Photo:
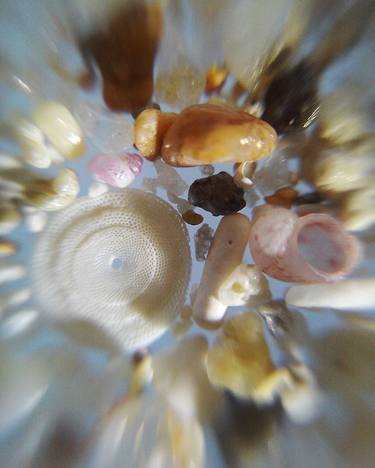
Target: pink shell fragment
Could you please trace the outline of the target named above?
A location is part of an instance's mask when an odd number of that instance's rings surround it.
[[[291,211],[283,208],[266,205],[256,209],[249,240],[250,248],[255,263],[267,274],[279,280],[289,282],[317,282],[337,280],[351,272],[358,262],[360,255],[360,245],[356,238],[344,231],[339,221],[327,214],[319,213],[313,213],[300,217]]]
[[[111,155],[97,155],[89,164],[89,169],[90,171],[97,181],[107,184],[113,187],[123,188],[129,185],[134,179],[137,174],[139,174],[142,168],[143,160],[137,153],[127,153],[119,156]]]

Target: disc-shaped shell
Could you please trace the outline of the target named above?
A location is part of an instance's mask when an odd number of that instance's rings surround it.
[[[84,198],[51,219],[36,246],[32,264],[34,288],[39,305],[50,315],[61,318],[70,317],[87,318],[95,322],[116,339],[127,350],[148,344],[162,334],[178,314],[183,304],[190,274],[191,262],[187,233],[180,216],[172,207],[154,195],[136,189],[125,189],[120,193],[110,193],[94,198]]]

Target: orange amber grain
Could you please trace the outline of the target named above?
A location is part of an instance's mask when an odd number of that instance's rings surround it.
[[[293,203],[298,197],[298,192],[294,189],[290,187],[284,187],[279,189],[272,195],[264,197],[268,204],[285,207],[286,208],[290,208]]]
[[[160,156],[162,143],[164,136],[169,128],[176,119],[178,114],[172,113],[164,113],[156,109],[151,108],[145,110],[139,114],[135,121],[134,128],[134,143],[136,147],[145,158],[149,160],[154,160]]]
[[[227,78],[228,74],[228,70],[224,67],[215,65],[210,68],[207,72],[206,77],[206,82],[205,89],[206,93],[210,93],[219,90],[224,84]]]
[[[189,210],[182,214],[182,216],[183,220],[188,224],[193,225],[198,225],[202,223],[203,222],[203,218],[200,214],[196,213],[192,210]]]
[[[194,166],[221,163],[228,163],[258,160],[270,154],[277,144],[277,134],[269,124],[246,113],[230,107],[208,104],[192,105],[181,112],[164,137],[162,148],[162,156],[165,162],[174,166]]]

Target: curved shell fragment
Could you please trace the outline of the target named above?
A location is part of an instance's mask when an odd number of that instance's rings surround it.
[[[351,272],[360,259],[361,248],[358,240],[344,231],[342,225],[334,218],[329,215],[321,213],[311,213],[299,218],[296,214],[287,209],[268,205],[255,209],[255,217],[252,223],[249,242],[252,255],[256,264],[260,266],[264,272],[275,278],[283,281],[300,282],[311,282],[328,281],[338,279]]]

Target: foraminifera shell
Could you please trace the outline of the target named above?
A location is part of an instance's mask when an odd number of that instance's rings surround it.
[[[57,317],[72,317],[87,318],[97,323],[126,349],[131,349],[148,344],[162,334],[175,318],[183,304],[190,275],[191,261],[187,232],[179,215],[172,207],[154,195],[139,190],[126,188],[120,193],[108,193],[95,198],[82,198],[72,206],[51,219],[35,248],[32,265],[34,289],[38,303],[47,313]]]

